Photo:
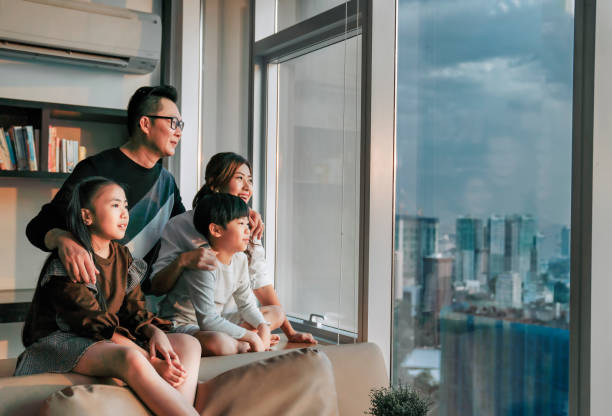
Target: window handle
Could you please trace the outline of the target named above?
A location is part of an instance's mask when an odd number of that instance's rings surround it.
[[[307,323],[310,325],[316,326],[317,328],[321,328],[322,323],[326,318],[324,314],[311,313],[309,317],[309,319]]]

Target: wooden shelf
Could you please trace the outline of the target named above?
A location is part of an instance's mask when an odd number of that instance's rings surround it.
[[[17,109],[21,108],[25,110],[26,109],[43,111],[48,118],[55,119],[81,121],[90,121],[125,125],[127,121],[127,112],[124,110],[96,107],[92,107],[73,105],[54,103],[28,101],[4,98],[0,97],[0,107]]]
[[[0,170],[0,177],[13,178],[27,178],[48,179],[65,180],[69,175],[69,173],[62,173],[39,171],[32,171],[4,170]]]

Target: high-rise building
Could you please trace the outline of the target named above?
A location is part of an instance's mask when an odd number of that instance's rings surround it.
[[[501,273],[505,270],[505,234],[506,230],[505,219],[501,216],[493,215],[488,218],[487,227],[488,235],[487,233],[488,247],[488,274],[489,280],[496,278]]]
[[[561,256],[564,257],[569,257],[570,255],[570,228],[566,226],[564,226],[561,230],[560,235],[561,243],[560,241]]]
[[[484,236],[482,220],[470,217],[461,217],[456,219],[456,272],[455,281],[460,282],[465,282],[469,280],[482,280],[481,275],[484,271]]]
[[[438,325],[439,315],[442,308],[451,304],[452,295],[451,284],[453,265],[453,258],[444,256],[440,253],[436,253],[432,255],[424,257],[423,265],[424,269],[423,292],[423,298],[421,312],[421,325],[417,334],[417,344],[420,346],[436,346],[440,344]]]
[[[505,271],[509,271],[518,272],[525,283],[528,279],[531,268],[532,251],[537,230],[536,219],[528,215],[512,215],[505,218]]]
[[[520,308],[522,305],[522,280],[521,275],[517,272],[506,272],[499,274],[496,280],[495,291],[495,300],[498,307],[503,308]]]
[[[439,221],[437,218],[403,215],[397,215],[395,227],[395,250],[401,252],[401,271],[404,287],[418,285],[422,286],[423,266],[423,258],[437,252],[437,238]]]

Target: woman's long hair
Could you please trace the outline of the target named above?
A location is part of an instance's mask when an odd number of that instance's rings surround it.
[[[214,155],[207,164],[205,171],[205,183],[195,196],[192,205],[194,209],[198,205],[198,201],[204,196],[216,192],[222,192],[228,185],[236,171],[243,164],[247,165],[252,173],[252,168],[250,163],[247,159],[240,155],[232,152],[222,152]]]

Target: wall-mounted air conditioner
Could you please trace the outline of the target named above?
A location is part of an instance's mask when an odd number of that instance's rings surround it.
[[[0,0],[0,55],[28,59],[37,59],[107,68],[125,72],[145,74],[153,71],[160,60],[161,38],[161,18],[156,15],[95,3],[73,0]]]

